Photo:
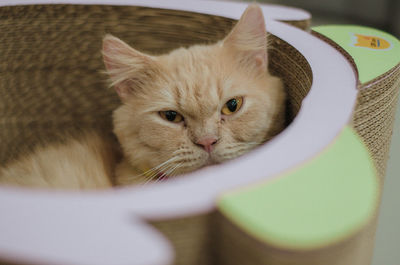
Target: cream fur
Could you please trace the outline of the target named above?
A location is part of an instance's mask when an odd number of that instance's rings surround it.
[[[112,83],[122,101],[122,105],[113,113],[114,131],[121,145],[124,159],[113,169],[114,160],[107,146],[101,138],[92,133],[78,140],[72,140],[66,145],[51,146],[41,149],[0,171],[0,182],[13,183],[30,186],[44,186],[74,188],[100,188],[110,186],[113,182],[118,185],[144,183],[152,179],[156,180],[162,174],[173,176],[189,172],[213,163],[218,163],[237,157],[268,140],[280,131],[284,124],[284,108],[285,94],[281,80],[268,74],[267,35],[262,14],[259,7],[252,5],[247,9],[238,23],[225,39],[213,45],[199,45],[175,50],[166,55],[152,56],[141,53],[115,37],[108,35],[104,38],[103,47],[104,61]],[[243,97],[244,101],[240,110],[229,116],[222,115],[221,110],[225,103],[235,97]],[[169,110],[177,111],[185,120],[177,124],[163,119],[158,112]],[[206,137],[211,137],[217,139],[212,152],[208,153],[197,143]]]
[[[113,178],[116,159],[114,148],[111,142],[97,134],[92,132],[88,132],[78,139],[80,140],[71,139],[65,144],[56,144],[43,147],[37,148],[35,152],[16,161],[4,168],[0,169],[0,184],[11,185],[16,185],[41,188],[83,189],[99,189],[111,187]]]

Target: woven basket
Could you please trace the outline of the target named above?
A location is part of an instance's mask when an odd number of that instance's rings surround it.
[[[152,54],[161,54],[181,46],[187,46],[197,43],[211,43],[221,39],[227,34],[236,22],[232,19],[190,12],[131,6],[61,5],[32,5],[26,6],[1,7],[0,12],[1,19],[0,56],[1,62],[0,101],[0,163],[3,164],[37,145],[60,139],[62,135],[91,128],[111,132],[111,112],[120,104],[116,93],[107,87],[106,76],[101,73],[104,68],[101,56],[102,37],[107,33],[111,33],[127,42],[137,49]],[[290,117],[294,116],[299,109],[303,98],[307,93],[312,81],[311,71],[303,56],[283,41],[271,35],[274,47],[270,51],[270,67],[272,72],[284,78],[286,87],[289,92]],[[297,64],[293,64],[291,60],[296,60]],[[301,83],[301,90],[296,85]]]

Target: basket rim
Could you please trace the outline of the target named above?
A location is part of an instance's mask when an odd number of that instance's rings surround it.
[[[283,132],[266,144],[249,153],[237,159],[191,173],[191,177],[172,179],[167,182],[145,187],[126,187],[119,189],[115,198],[123,205],[129,203],[129,207],[141,216],[151,218],[159,216],[174,216],[184,214],[195,214],[212,210],[215,206],[215,199],[220,193],[242,185],[273,179],[290,169],[294,168],[316,156],[325,149],[333,142],[350,120],[356,103],[357,92],[357,78],[351,65],[341,53],[327,43],[309,33],[284,23],[272,20],[266,20],[267,30],[295,48],[303,55],[310,65],[313,76],[313,83],[308,94],[304,99],[300,110],[296,118]],[[146,1],[146,6],[152,7],[152,3],[161,3],[165,6],[173,6],[182,1]],[[39,1],[17,0],[12,3],[57,2],[63,2],[58,0],[43,0]],[[238,19],[242,11],[232,7],[233,12],[231,18]],[[170,199],[167,201],[151,199],[155,194]],[[140,3],[144,5],[145,1],[137,0],[130,0],[129,4]],[[138,204],[131,204],[132,201],[147,202],[146,207]],[[208,6],[211,2],[196,1],[198,5]],[[90,3],[106,2],[113,3],[118,1],[103,0]],[[177,191],[176,186],[185,188],[183,192]],[[223,3],[234,7],[236,3]],[[248,176],[249,167],[254,174]],[[209,183],[213,183],[213,187],[209,189]],[[200,187],[208,187],[205,192]],[[219,175],[217,183],[214,176]],[[191,5],[184,5],[182,10]],[[220,11],[214,9],[214,14]],[[270,161],[267,164],[260,161]],[[69,0],[64,2],[78,2]],[[242,179],[245,174],[247,179]],[[183,197],[190,198],[182,200]],[[115,195],[115,191],[110,191]]]
[[[0,7],[5,6],[30,5],[57,5],[61,4],[76,5],[104,5],[127,6],[138,6],[186,11],[226,17],[237,19],[239,18],[248,5],[248,3],[240,2],[221,2],[206,0],[197,1],[193,0],[186,1],[184,0],[171,0],[167,1],[153,0],[6,0],[0,2]],[[307,11],[299,8],[270,4],[261,4],[257,3],[262,9],[267,19],[283,21],[296,21],[311,20],[311,14]]]

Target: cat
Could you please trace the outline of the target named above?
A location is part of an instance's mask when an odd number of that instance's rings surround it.
[[[285,102],[286,98],[283,83],[279,78],[271,75],[268,70],[267,41],[264,18],[260,6],[250,5],[245,11],[236,25],[224,39],[214,44],[195,45],[187,48],[179,48],[163,55],[153,56],[137,51],[121,40],[111,35],[106,35],[103,40],[102,54],[111,85],[117,93],[122,103],[113,113],[113,131],[119,142],[122,158],[118,159],[116,148],[102,136],[95,132],[87,132],[78,139],[72,139],[63,144],[57,144],[39,148],[32,154],[26,156],[0,170],[0,183],[21,185],[33,187],[49,187],[75,189],[85,189],[106,188],[118,185],[141,184],[177,176],[194,171],[208,165],[220,163],[239,156],[270,139],[283,129],[285,121]]]

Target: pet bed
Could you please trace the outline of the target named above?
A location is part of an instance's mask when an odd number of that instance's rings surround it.
[[[21,264],[230,264],[251,264],[364,265],[370,262],[375,228],[400,83],[400,43],[394,36],[373,29],[351,26],[324,26],[309,30],[311,16],[303,10],[286,7],[263,5],[263,10],[273,46],[269,51],[270,71],[283,79],[289,96],[288,107],[289,126],[273,140],[239,159],[195,172],[184,177],[141,187],[127,187],[111,191],[69,192],[0,187],[0,261]],[[2,31],[0,45],[0,160],[3,164],[40,143],[60,140],[60,135],[88,128],[111,132],[110,113],[119,104],[116,94],[107,89],[102,73],[101,40],[105,33],[112,33],[140,50],[158,54],[182,46],[219,40],[226,35],[246,8],[246,4],[204,1],[180,1],[44,0],[38,1],[19,0],[0,2],[0,26]]]

